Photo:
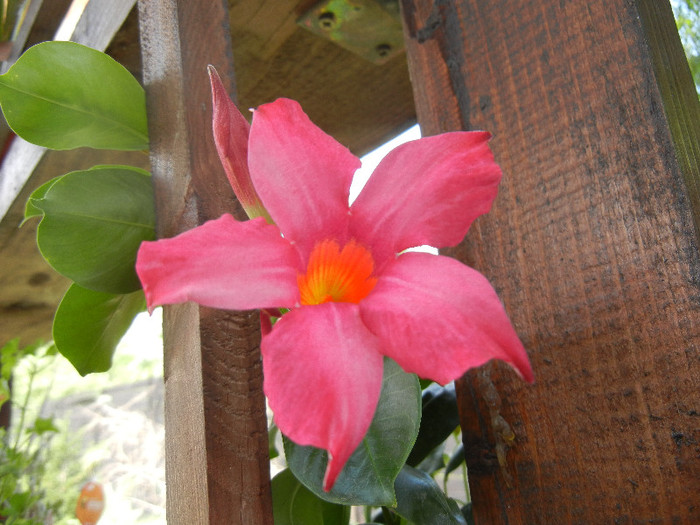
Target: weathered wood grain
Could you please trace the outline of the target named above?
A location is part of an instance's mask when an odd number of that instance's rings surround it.
[[[696,523],[700,521],[700,257],[698,251],[699,110],[667,1],[592,0],[587,2],[528,0],[402,0],[409,61],[419,121],[425,134],[458,129],[487,129],[494,133],[492,147],[505,175],[493,212],[478,220],[464,243],[450,253],[483,271],[494,282],[532,359],[537,383],[529,387],[498,363],[469,373],[459,386],[460,406],[476,522],[484,524]]]
[[[170,524],[272,524],[266,420],[259,349],[259,318],[255,312],[239,313],[217,311],[187,304],[164,308],[167,515]],[[233,72],[226,5],[208,0],[142,0],[138,3],[143,61],[143,79],[147,92],[152,168],[156,193],[157,227],[160,236],[170,236],[234,210],[242,218],[215,151],[211,131],[211,101],[207,65],[213,64],[232,90]]]

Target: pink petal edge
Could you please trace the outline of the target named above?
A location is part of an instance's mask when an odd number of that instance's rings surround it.
[[[358,305],[350,303],[326,303],[321,305],[305,306],[288,312],[274,326],[271,332],[263,337],[261,348],[263,357],[264,388],[277,425],[283,434],[299,445],[310,445],[329,451],[329,461],[324,480],[324,490],[330,490],[345,464],[364,437],[372,421],[381,390],[383,367],[383,358],[379,352],[378,341],[365,327],[360,318]]]
[[[401,255],[394,262],[387,265],[374,290],[360,304],[362,319],[366,326],[381,339],[383,353],[397,362],[405,370],[444,384],[456,379],[469,369],[479,366],[492,359],[500,359],[510,364],[521,377],[531,382],[534,378],[528,357],[494,289],[482,274],[452,258],[424,253],[409,252]]]
[[[250,218],[261,216],[265,218],[268,222],[272,222],[260,200],[251,180],[247,162],[248,158],[248,142],[250,127],[248,123],[230,98],[214,66],[208,66],[212,91],[212,123],[213,135],[218,154],[228,179],[238,200]]]
[[[194,301],[202,305],[223,309],[242,310],[271,307],[292,307],[299,301],[299,294],[296,277],[299,262],[297,253],[280,234],[278,229],[259,218],[240,223],[228,214],[223,216],[172,238],[142,243],[137,255],[136,270],[143,287],[149,309],[159,305]]]
[[[346,148],[313,124],[297,102],[289,99],[279,99],[272,103],[262,105],[254,111],[250,134],[248,160],[252,180],[265,206],[285,237],[299,246],[302,254],[308,254],[316,241],[328,238],[338,238],[343,242],[347,231],[349,190],[353,175],[361,162]]]
[[[475,218],[491,209],[501,177],[501,170],[495,162],[488,143],[491,134],[484,132],[454,132],[419,139],[398,146],[382,160],[351,207],[352,222],[351,231],[355,238],[371,247],[379,265],[405,249],[422,245],[441,247],[452,246],[461,242]]]

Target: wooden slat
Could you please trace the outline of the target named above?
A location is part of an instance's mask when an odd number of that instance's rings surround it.
[[[259,342],[259,319],[257,314],[216,311],[188,304],[165,308],[164,324],[167,515],[170,524],[272,524],[268,449]],[[215,152],[211,131],[211,98],[206,65],[213,64],[232,89],[233,71],[230,42],[227,28],[228,13],[221,3],[207,0],[140,0],[139,5],[144,81],[147,91],[152,167],[156,193],[157,227],[160,236],[169,236],[233,210],[242,218]]]
[[[69,40],[100,50],[105,50],[135,5],[137,0],[90,0],[86,6]]]
[[[25,47],[29,47],[38,43],[52,39],[70,7],[72,0],[42,0],[40,8],[34,20],[31,31],[27,39]]]
[[[419,121],[425,134],[458,129],[486,129],[494,132],[492,147],[505,175],[493,212],[477,221],[465,243],[450,253],[483,271],[494,282],[532,359],[537,380],[533,386],[523,384],[508,368],[497,363],[469,373],[459,385],[460,407],[476,523],[700,523],[700,353],[700,259],[696,229],[700,115],[667,1],[594,0],[578,2],[536,0],[452,1],[402,0],[409,60]]]
[[[43,0],[32,0],[23,6],[26,10],[21,20],[19,27],[15,29],[16,34],[12,42],[12,48],[6,60],[0,66],[0,74],[5,73],[11,64],[14,63],[23,51],[26,42],[31,32],[38,13],[43,4]]]

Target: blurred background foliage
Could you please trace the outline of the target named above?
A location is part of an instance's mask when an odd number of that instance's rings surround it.
[[[680,38],[683,45],[699,96],[700,96],[700,0],[672,0],[671,2]]]

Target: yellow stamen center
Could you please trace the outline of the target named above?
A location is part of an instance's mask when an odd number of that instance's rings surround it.
[[[371,253],[364,247],[353,241],[349,241],[341,250],[339,244],[333,240],[325,240],[315,245],[309,260],[306,274],[300,274],[297,278],[301,296],[301,305],[308,305],[319,304],[329,302],[344,302],[359,303],[375,286],[377,279],[371,276],[374,269],[374,263]]]

